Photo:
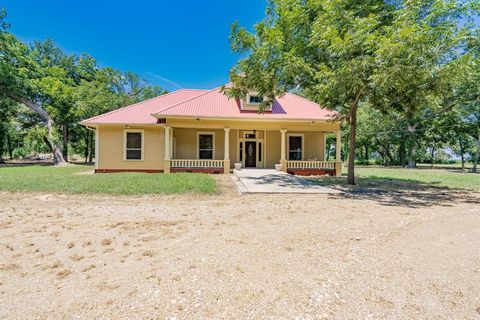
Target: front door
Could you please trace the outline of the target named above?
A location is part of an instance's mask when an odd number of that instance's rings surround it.
[[[256,167],[256,142],[254,141],[246,141],[245,144],[245,167]]]

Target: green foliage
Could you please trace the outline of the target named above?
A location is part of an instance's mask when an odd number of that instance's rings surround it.
[[[36,143],[22,141],[22,147],[27,149],[29,153],[40,149],[37,143],[42,143],[53,149],[63,149],[64,157],[68,154],[68,145],[79,147],[90,133],[77,123],[81,120],[130,104],[165,93],[163,89],[157,86],[151,86],[137,75],[130,72],[122,72],[108,67],[100,68],[94,58],[86,54],[79,55],[68,55],[51,40],[37,41],[30,45],[24,43],[7,31],[8,24],[3,21],[7,13],[2,9],[0,17],[0,120],[6,123],[18,123],[18,134],[25,136],[24,130],[29,130],[38,125],[44,126],[47,130],[40,131],[44,136],[36,135]],[[28,102],[32,103],[28,111],[19,106]],[[93,144],[83,144],[85,148],[93,149]],[[5,140],[5,136],[0,134],[0,144]]]
[[[273,97],[291,90],[297,91],[327,107],[340,113],[339,119],[345,120],[350,126],[346,129],[350,137],[349,163],[359,157],[366,162],[372,151],[381,154],[381,162],[385,164],[404,164],[409,158],[409,165],[414,164],[416,157],[423,157],[427,148],[438,148],[447,144],[454,144],[455,129],[449,129],[450,134],[442,134],[441,129],[453,122],[451,113],[461,99],[461,87],[472,94],[469,101],[478,101],[478,80],[470,81],[470,87],[464,85],[470,55],[478,55],[480,46],[478,26],[469,18],[478,14],[478,1],[422,0],[386,1],[324,0],[271,0],[267,9],[266,16],[251,32],[234,22],[230,38],[232,50],[244,56],[233,69],[231,77],[234,85],[225,87],[224,91],[230,96],[241,97],[253,87],[266,97],[266,103],[271,103]],[[357,108],[360,123],[358,144],[356,140]],[[464,117],[469,118],[477,109],[476,105],[473,111],[469,108]],[[349,181],[353,181],[353,164],[349,168]],[[435,117],[442,117],[442,123],[435,123]],[[367,113],[360,111],[368,106]],[[357,146],[363,150],[356,151]],[[373,132],[384,132],[377,135]]]
[[[0,191],[19,192],[44,192],[67,193],[100,194],[133,195],[160,194],[197,193],[213,193],[217,190],[214,179],[208,175],[203,174],[181,173],[168,175],[158,174],[136,173],[98,174],[88,174],[93,172],[93,167],[89,166],[70,165],[61,167],[32,166],[18,167],[8,167],[0,169]]]

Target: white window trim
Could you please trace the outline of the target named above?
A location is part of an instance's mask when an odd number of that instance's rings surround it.
[[[289,158],[290,152],[290,137],[301,137],[302,139],[301,143],[302,145],[302,151],[301,149],[302,156],[300,161],[303,161],[305,156],[305,144],[304,146],[305,141],[304,134],[294,133],[287,133],[287,156],[286,154],[287,161],[290,157]]]
[[[251,97],[256,96],[260,97],[261,96],[257,93],[251,93],[247,94],[246,104],[251,105],[258,105],[258,106],[262,104],[262,103],[255,102],[251,102],[250,99]]]
[[[212,157],[211,161],[215,159],[215,132],[197,131],[197,135],[196,152],[196,159],[200,159],[199,156],[200,152],[199,145],[199,136],[202,135],[212,135]],[[205,160],[209,160],[210,159],[203,159]]]
[[[123,147],[124,149],[123,156],[123,160],[126,161],[131,162],[135,162],[144,161],[144,139],[145,133],[144,135],[144,130],[138,129],[124,129]],[[141,133],[141,159],[127,159],[127,133]]]

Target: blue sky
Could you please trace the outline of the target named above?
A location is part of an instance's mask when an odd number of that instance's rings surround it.
[[[171,91],[180,87],[191,88],[213,88],[228,81],[228,71],[239,57],[231,52],[228,41],[231,23],[238,20],[242,26],[250,27],[264,16],[266,0],[176,0],[167,1],[139,0],[134,1],[116,0],[49,1],[45,0],[4,0],[0,6],[7,8],[7,20],[11,25],[10,31],[26,42],[51,38],[68,53],[87,53],[95,57],[102,66],[111,66],[122,70],[135,72],[153,84],[158,84]]]

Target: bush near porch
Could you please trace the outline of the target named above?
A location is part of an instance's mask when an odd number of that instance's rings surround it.
[[[57,167],[36,165],[0,167],[0,191],[19,192],[42,192],[65,193],[97,194],[132,195],[165,194],[201,193],[214,193],[216,189],[216,184],[214,179],[207,174],[179,173],[169,175],[146,173],[127,173],[93,174],[94,166],[76,165],[70,165]]]

